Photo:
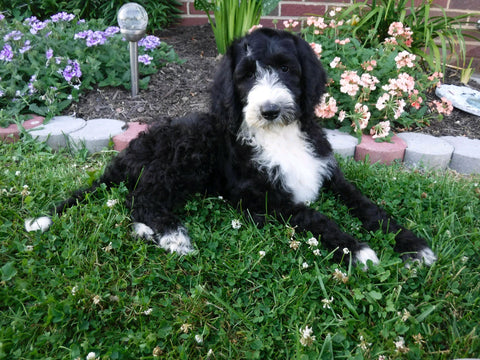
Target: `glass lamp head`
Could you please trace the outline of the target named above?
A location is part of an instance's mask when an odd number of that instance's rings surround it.
[[[140,5],[136,3],[131,2],[123,5],[119,10],[117,15],[117,19],[121,32],[129,42],[135,42],[141,39],[145,34],[146,29],[148,22],[148,17],[147,13],[144,8]]]

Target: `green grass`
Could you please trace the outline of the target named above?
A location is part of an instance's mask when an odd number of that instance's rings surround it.
[[[100,196],[70,210],[45,233],[26,233],[23,229],[24,218],[45,213],[52,204],[97,175],[113,152],[104,152],[88,156],[84,154],[53,153],[41,144],[24,141],[14,144],[0,144],[0,359],[84,359],[93,351],[99,359],[153,359],[154,354],[163,359],[379,359],[381,355],[389,359],[448,359],[478,356],[480,352],[480,220],[479,177],[467,178],[448,173],[419,173],[404,170],[401,166],[374,166],[351,162],[343,163],[346,176],[408,227],[429,241],[440,259],[433,266],[406,268],[391,248],[392,236],[366,232],[328,192],[314,206],[342,224],[343,228],[378,251],[382,263],[366,272],[351,266],[348,254],[338,265],[322,247],[317,257],[307,243],[310,234],[292,234],[292,230],[274,219],[260,230],[220,199],[195,197],[184,207],[182,216],[198,251],[183,258],[131,237],[129,213],[122,204],[125,188],[101,189]],[[300,330],[311,327],[316,340],[309,346],[302,346]],[[345,283],[332,276],[337,268],[349,278]],[[290,247],[291,237],[302,244],[296,251]],[[232,219],[240,219],[241,229],[232,229]],[[105,204],[112,199],[121,200],[111,208]],[[324,299],[333,300],[328,309]]]

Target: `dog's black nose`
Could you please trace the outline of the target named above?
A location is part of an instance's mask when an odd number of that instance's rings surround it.
[[[267,104],[262,105],[260,110],[262,117],[268,120],[272,120],[276,119],[279,116],[280,112],[280,108],[278,105],[270,103],[265,103]]]

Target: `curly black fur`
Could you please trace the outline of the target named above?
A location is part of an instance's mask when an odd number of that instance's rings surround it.
[[[401,226],[345,179],[334,158],[330,144],[314,117],[314,108],[324,91],[327,76],[307,42],[290,33],[268,29],[260,29],[234,42],[229,48],[220,65],[211,90],[212,102],[210,114],[194,114],[179,119],[159,121],[136,139],[109,164],[104,174],[91,188],[79,191],[56,208],[58,213],[82,199],[86,192],[93,191],[101,182],[110,186],[124,182],[129,190],[127,201],[138,234],[153,240],[168,250],[186,253],[192,250],[186,231],[174,211],[176,206],[181,206],[189,195],[200,192],[211,195],[221,195],[235,206],[240,205],[260,225],[268,212],[282,218],[300,231],[309,231],[320,238],[325,247],[341,256],[344,248],[349,249],[357,262],[379,261],[372,249],[344,232],[329,218],[308,206],[311,189],[330,188],[363,223],[366,229],[374,231],[380,228],[396,234],[396,251],[431,264],[436,258],[425,241]],[[303,168],[291,169],[295,161],[284,161],[282,154],[277,160],[275,150],[270,150],[270,140],[278,141],[285,157],[289,156],[290,139],[294,139],[291,152],[297,151],[300,157],[298,167],[314,166],[316,170]],[[296,172],[310,177],[301,185],[295,184]],[[259,95],[266,100],[258,100]]]

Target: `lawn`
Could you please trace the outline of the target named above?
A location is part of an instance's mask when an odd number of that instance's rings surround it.
[[[46,213],[52,204],[66,197],[69,192],[92,181],[115,152],[110,150],[95,154],[60,152],[54,153],[42,144],[26,139],[15,144],[0,144],[0,271],[0,358],[11,359],[207,359],[343,359],[448,359],[479,356],[480,352],[480,177],[462,177],[452,173],[425,173],[407,170],[400,165],[388,166],[342,161],[346,176],[415,233],[427,239],[439,259],[432,267],[412,266],[408,268],[392,250],[392,235],[365,232],[356,219],[328,193],[321,194],[318,202],[312,205],[339,222],[345,230],[370,243],[380,256],[381,264],[364,271],[351,265],[349,253],[341,263],[335,263],[328,252],[311,240],[311,235],[299,233],[273,218],[260,230],[220,198],[193,197],[180,212],[198,251],[192,255],[179,257],[131,236],[129,212],[123,205],[125,188],[100,189],[97,196],[88,197],[86,203],[72,208],[45,233],[26,233],[23,228],[24,218]]]

